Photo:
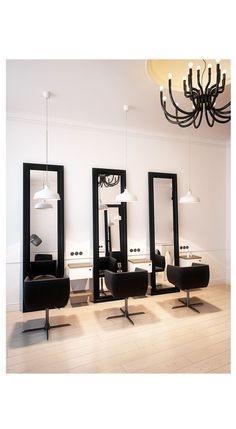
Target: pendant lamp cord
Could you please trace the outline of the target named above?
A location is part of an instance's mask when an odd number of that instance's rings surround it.
[[[48,183],[48,96],[46,99],[46,186]]]
[[[128,111],[126,109],[125,111],[125,171],[127,168],[127,115]]]
[[[201,80],[201,84],[202,86],[203,78],[206,68],[206,62],[203,58],[204,65],[204,69],[202,73]]]
[[[189,191],[191,188],[191,139],[189,136],[189,173],[188,171],[189,175],[188,173],[189,179],[188,177],[189,187]]]

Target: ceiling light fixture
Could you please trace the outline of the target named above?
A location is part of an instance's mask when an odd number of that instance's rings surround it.
[[[48,184],[48,101],[51,95],[49,91],[44,91],[43,94],[44,99],[45,97],[46,105],[46,125],[45,123],[46,139],[45,138],[46,144],[45,143],[46,152],[46,168],[45,179],[43,185],[43,189],[42,189],[34,194],[33,199],[39,199],[44,200],[40,203],[36,203],[35,208],[45,209],[46,208],[52,208],[52,206],[50,203],[46,203],[45,200],[60,200],[60,195],[56,192],[50,189],[49,185]]]
[[[188,176],[188,190],[186,194],[179,199],[179,203],[184,204],[199,203],[200,201],[199,197],[197,197],[192,194],[191,187],[191,142],[189,138],[189,154]]]
[[[129,192],[127,188],[125,188],[125,190],[123,192],[116,196],[115,201],[118,202],[135,202],[137,201],[137,197]],[[125,113],[125,171],[127,168],[127,114],[129,110],[129,105],[125,105],[124,104],[123,109]]]
[[[188,111],[180,108],[178,103],[175,101],[172,90],[172,74],[168,73],[168,86],[170,99],[175,111],[174,113],[168,112],[166,106],[167,97],[163,95],[163,86],[160,86],[160,102],[166,118],[169,122],[184,128],[192,125],[193,124],[195,128],[199,127],[202,121],[203,113],[204,111],[207,124],[211,127],[214,125],[215,121],[222,124],[229,122],[231,118],[230,101],[221,107],[216,107],[217,97],[224,92],[226,81],[226,70],[221,71],[220,61],[218,60],[216,64],[216,71],[215,82],[211,84],[212,74],[212,65],[208,63],[208,76],[205,88],[203,88],[203,78],[206,68],[206,61],[204,60],[204,69],[201,76],[201,67],[197,65],[197,82],[195,87],[193,83],[193,64],[189,62],[189,68],[187,77],[183,77],[183,90],[185,98],[190,100],[192,104],[192,110]]]

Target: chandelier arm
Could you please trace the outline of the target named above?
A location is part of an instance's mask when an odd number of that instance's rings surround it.
[[[170,114],[165,110],[164,113],[165,116],[168,121],[173,124],[181,126],[180,124],[190,121],[193,118],[190,116],[188,116],[187,119],[186,119],[179,121],[176,119],[176,117]],[[174,118],[172,119],[169,118]],[[190,123],[189,125],[191,125]]]
[[[166,103],[163,99],[163,95],[161,91],[160,93],[160,99],[162,108],[165,113],[170,117],[176,120],[176,116],[173,115],[167,111],[166,107]],[[179,119],[183,120],[189,117],[189,116],[193,116],[194,112],[194,111],[192,112],[186,112],[188,113],[184,116],[181,116]]]
[[[191,114],[191,112],[183,110],[184,109],[179,108],[179,107],[176,103],[173,96],[172,90],[171,79],[169,79],[169,92],[170,98],[172,102],[173,106],[174,104],[175,109],[178,109],[178,112],[185,114],[183,115],[187,115]]]
[[[221,123],[226,123],[230,121],[231,117],[225,118],[224,116],[224,120],[221,120],[218,118],[217,117],[212,111],[209,111],[209,112],[211,116],[216,122]]]
[[[205,105],[205,115],[207,123],[210,127],[213,127],[215,119],[210,110],[209,111]],[[212,121],[210,121],[208,113],[209,112],[212,118]]]
[[[178,120],[178,112],[176,112],[177,117],[176,120],[177,124],[181,127],[184,128],[188,126],[192,125],[192,123],[194,123],[199,113],[199,111],[194,111],[194,114],[193,115],[188,117],[189,118],[181,121]]]
[[[194,126],[196,129],[199,128],[200,124],[201,124],[203,115],[203,108],[202,106],[201,110],[198,111],[193,123],[194,123]],[[198,117],[200,113],[200,117],[198,121],[197,123],[196,121]]]
[[[198,88],[193,87],[192,82],[192,70],[191,68],[189,69],[188,80],[190,92],[190,98],[195,108],[199,108],[200,101],[201,95],[201,90],[200,92]],[[198,102],[196,105],[196,98]]]
[[[227,104],[222,107],[216,108],[213,107],[214,109],[220,111],[225,109],[226,108],[231,106],[231,102],[228,102]],[[227,111],[230,113],[231,113],[231,110]]]
[[[231,116],[231,111],[222,112],[220,111],[219,113],[218,109],[211,109],[212,113],[220,118],[224,119]]]

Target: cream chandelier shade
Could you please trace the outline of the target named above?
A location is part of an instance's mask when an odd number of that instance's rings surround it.
[[[46,160],[46,165],[45,180],[43,184],[43,188],[35,193],[33,197],[34,200],[40,199],[42,202],[36,204],[35,207],[37,209],[45,209],[52,208],[52,205],[46,202],[48,200],[60,200],[60,196],[57,192],[50,189],[48,182],[48,101],[51,95],[49,91],[44,91],[43,94],[44,99],[45,97],[46,107],[46,111],[45,138]]]

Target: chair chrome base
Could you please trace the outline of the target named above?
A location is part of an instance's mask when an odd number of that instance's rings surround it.
[[[192,303],[190,301],[189,291],[187,291],[187,298],[178,299],[178,301],[182,303],[183,305],[176,306],[172,307],[172,309],[186,307],[190,308],[196,312],[201,313],[195,308],[193,307],[197,306],[202,305],[204,304],[202,302]]]
[[[125,298],[125,309],[120,308],[120,309],[123,314],[112,316],[107,317],[107,319],[119,318],[120,317],[126,317],[134,326],[134,323],[130,317],[131,316],[142,314],[146,314],[143,312],[129,313],[128,308],[128,298]]]
[[[45,325],[43,327],[27,329],[22,331],[23,333],[28,332],[42,330],[46,330],[47,337],[47,341],[49,338],[49,330],[53,328],[57,328],[67,326],[71,326],[71,324],[67,323],[66,324],[50,325],[49,318],[49,309],[46,309],[46,314]]]

